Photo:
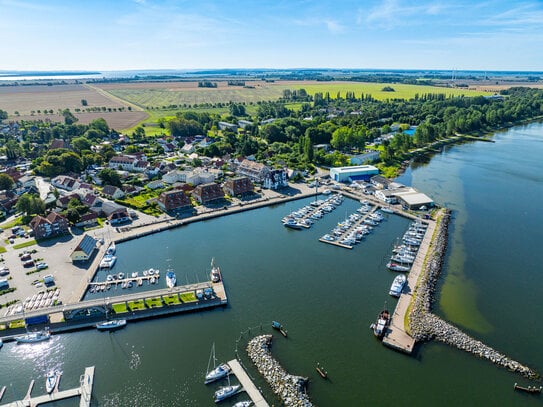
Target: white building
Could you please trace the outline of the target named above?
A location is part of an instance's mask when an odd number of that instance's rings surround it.
[[[330,169],[330,176],[334,181],[339,182],[351,182],[354,180],[369,180],[373,175],[377,175],[379,172],[378,168],[370,165],[358,165],[360,166],[342,167],[335,167]]]

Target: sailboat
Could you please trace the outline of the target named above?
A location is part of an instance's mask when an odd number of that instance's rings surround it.
[[[225,363],[216,366],[215,348],[215,344],[213,343],[209,361],[208,360],[208,365],[207,369],[204,383],[207,384],[216,381],[229,375],[231,369],[229,365]],[[213,369],[210,370],[211,364],[213,360]]]
[[[215,403],[217,403],[230,397],[233,396],[243,390],[241,386],[242,385],[232,385],[230,384],[229,375],[228,378],[228,386],[225,386],[219,387],[219,389],[215,391],[214,398]]]

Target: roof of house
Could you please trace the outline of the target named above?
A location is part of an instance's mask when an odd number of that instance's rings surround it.
[[[118,191],[120,191],[120,189],[118,187],[110,185],[105,185],[102,190],[103,194],[107,195],[112,196]]]
[[[88,235],[84,235],[84,236],[77,246],[74,250],[74,252],[79,251],[83,251],[86,255],[90,255],[95,248],[96,246],[97,240],[92,237]]]

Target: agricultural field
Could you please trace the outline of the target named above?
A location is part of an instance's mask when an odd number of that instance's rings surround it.
[[[111,128],[118,130],[134,127],[138,123],[147,118],[148,114],[135,106],[131,106],[132,111],[128,111],[129,104],[102,91],[82,84],[69,84],[65,85],[56,85],[0,86],[0,109],[8,112],[9,120],[50,120],[54,122],[61,122],[65,120],[58,110],[70,109],[83,125],[97,118],[103,117]],[[77,113],[76,109],[84,110],[93,107],[106,108],[104,112],[85,112]],[[123,112],[113,111],[113,109],[125,108]],[[81,100],[87,100],[87,106],[82,105]]]
[[[324,93],[329,92],[331,97],[335,98],[339,92],[343,96],[348,92],[354,92],[358,98],[362,94],[371,94],[375,99],[382,100],[397,98],[402,99],[411,99],[417,94],[421,95],[425,93],[444,93],[448,95],[462,95],[471,96],[488,94],[488,92],[477,90],[398,84],[347,82],[288,81],[279,81],[271,83],[260,81],[246,82],[247,87],[229,86],[224,82],[217,82],[217,88],[199,88],[196,82],[128,83],[120,83],[99,85],[101,89],[119,98],[143,108],[160,108],[175,105],[180,106],[209,103],[210,104],[234,102],[244,102],[248,104],[260,101],[276,100],[281,97],[284,89],[305,89],[307,93],[312,95],[318,92]],[[391,86],[396,91],[392,92],[381,91],[384,86]]]
[[[123,107],[127,108],[127,105],[118,100],[113,99],[104,94],[80,84],[68,84],[66,85],[55,85],[1,86],[0,89],[0,109],[8,112],[8,115],[13,116],[17,111],[21,115],[29,115],[34,111],[37,115],[37,111],[52,110],[57,114],[58,108],[62,110],[67,108],[74,112],[76,108],[81,109],[96,107],[116,108]],[[82,106],[81,100],[87,100],[88,106]]]

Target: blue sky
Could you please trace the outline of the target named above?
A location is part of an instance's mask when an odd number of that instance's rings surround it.
[[[1,45],[0,70],[75,70],[254,68],[350,68],[478,70],[512,70],[543,71],[543,0],[518,1],[512,0],[465,1],[345,0],[253,0],[171,0],[0,0],[0,31]]]

